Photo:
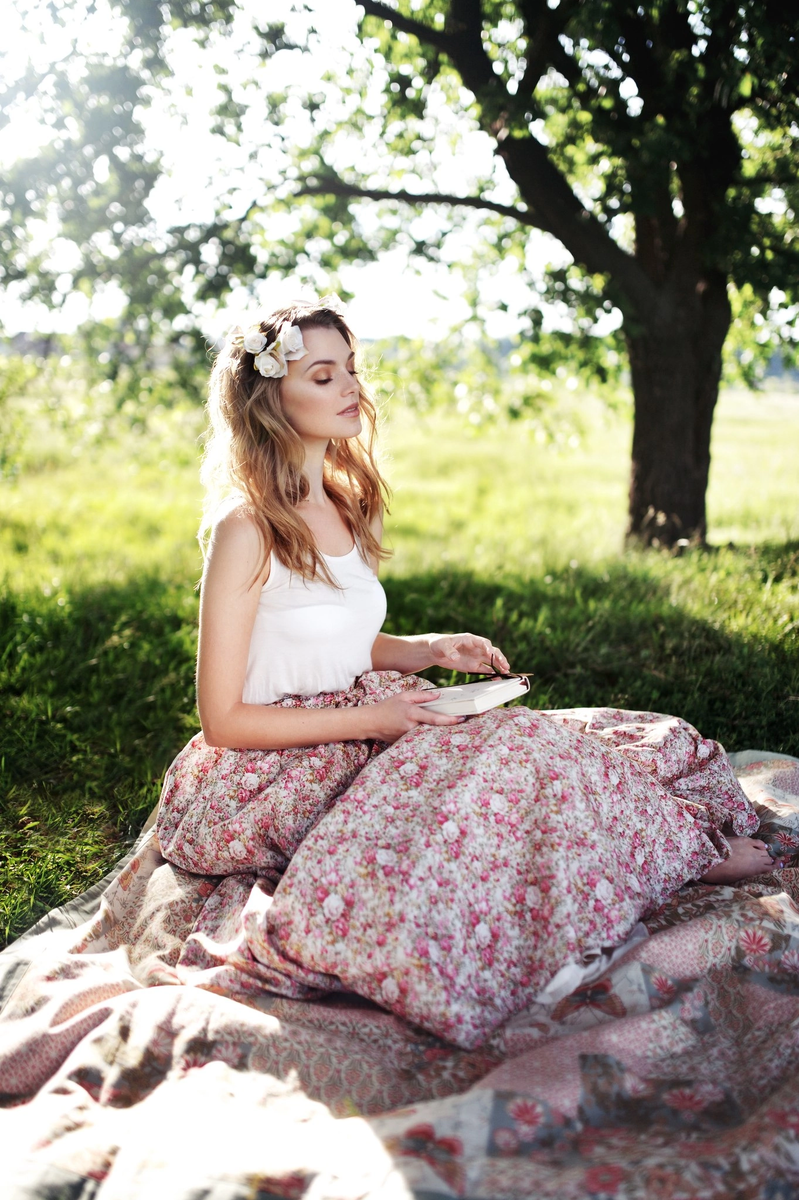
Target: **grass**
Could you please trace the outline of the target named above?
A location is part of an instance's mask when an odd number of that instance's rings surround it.
[[[388,531],[397,552],[396,569],[403,572],[456,565],[493,576],[496,571],[543,574],[574,561],[593,567],[620,554],[625,519],[632,423],[627,410],[613,411],[582,396],[554,443],[545,443],[515,425],[466,431],[443,414],[421,417],[403,411],[392,420],[389,430],[389,473],[396,495]],[[727,393],[721,399],[714,428],[708,507],[711,541],[717,545],[799,541],[799,489],[795,448],[799,441],[799,395]]]
[[[537,707],[606,704],[680,713],[733,750],[757,746],[799,754],[799,479],[788,450],[799,443],[799,398],[727,394],[716,421],[709,504],[714,550],[677,557],[621,551],[630,432],[628,415],[583,402],[561,440],[547,445],[519,426],[468,431],[452,417],[396,411],[386,429],[395,499],[386,532],[397,553],[385,572],[391,632],[472,627],[498,640],[518,668],[535,671],[530,702]],[[83,444],[77,458],[60,442],[55,453],[40,429],[17,478],[0,486],[0,940],[13,937],[50,907],[67,900],[103,873],[130,840],[157,799],[162,771],[196,727],[193,682],[199,556],[193,537],[201,498],[196,477],[197,416],[182,413],[150,435]]]

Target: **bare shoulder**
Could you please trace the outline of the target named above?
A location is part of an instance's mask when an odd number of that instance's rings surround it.
[[[232,543],[242,546],[254,542],[260,544],[261,538],[253,516],[244,506],[239,505],[225,509],[213,523],[211,538],[211,543]]]
[[[252,515],[242,505],[227,510],[214,523],[209,544],[206,566],[206,574],[219,569],[229,578],[234,578],[240,582],[247,581],[250,585],[257,579],[263,584],[269,576],[269,562],[264,563],[264,544],[262,535]]]

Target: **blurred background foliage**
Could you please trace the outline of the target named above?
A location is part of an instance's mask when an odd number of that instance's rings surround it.
[[[564,362],[583,376],[616,383],[627,368],[621,313],[629,308],[625,280],[559,247],[542,214],[535,215],[503,163],[503,142],[542,143],[549,161],[584,207],[586,227],[596,223],[633,260],[640,254],[641,222],[660,220],[665,245],[690,218],[690,176],[726,137],[737,165],[705,236],[705,263],[728,276],[734,321],[727,344],[727,371],[755,384],[779,350],[790,368],[797,340],[795,296],[796,17],[776,0],[750,0],[731,9],[720,0],[662,0],[645,8],[617,0],[547,4],[484,0],[479,24],[464,0],[412,0],[338,6],[337,40],[325,54],[332,25],[321,4],[252,5],[234,0],[125,0],[111,10],[99,0],[14,0],[24,27],[48,29],[53,49],[25,64],[11,41],[1,50],[0,125],[36,129],[29,148],[5,163],[0,198],[0,280],[7,293],[59,310],[79,297],[119,301],[114,330],[101,323],[99,353],[146,376],[133,359],[171,354],[179,375],[205,356],[207,326],[220,306],[271,279],[290,274],[323,291],[353,289],[349,264],[371,264],[392,247],[413,262],[443,263],[459,280],[470,317],[452,337],[458,346],[466,335],[501,361],[510,408],[539,403],[538,381]],[[204,202],[177,193],[172,207],[162,201],[180,170],[161,126],[175,139],[189,139],[208,163]],[[479,88],[456,52],[461,24],[493,69]],[[505,310],[516,324],[511,353],[486,333],[486,321]],[[642,104],[647,53],[660,94]],[[453,192],[472,198],[476,208],[429,202]],[[658,208],[664,168],[672,195],[667,218]],[[715,180],[709,169],[703,184],[710,204]],[[382,187],[403,197],[367,200]]]

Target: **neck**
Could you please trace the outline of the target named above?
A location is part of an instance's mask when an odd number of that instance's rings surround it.
[[[324,460],[328,445],[327,441],[317,441],[310,443],[305,443],[305,457],[303,472],[309,484],[309,492],[304,503],[323,504],[327,503],[327,495],[324,488]]]

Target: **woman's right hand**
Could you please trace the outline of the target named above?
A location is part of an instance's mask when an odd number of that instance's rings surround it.
[[[449,726],[461,723],[465,718],[431,711],[424,706],[439,695],[438,690],[420,689],[400,693],[377,703],[362,706],[359,711],[366,723],[368,731],[363,736],[367,738],[374,738],[391,744],[420,724]]]

